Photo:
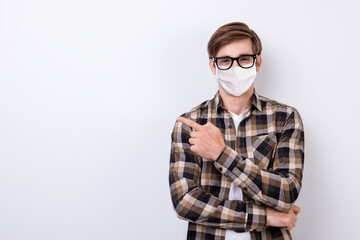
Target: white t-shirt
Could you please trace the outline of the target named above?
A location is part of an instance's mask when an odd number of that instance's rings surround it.
[[[238,233],[234,231],[230,230],[226,230],[226,235],[225,240],[251,240],[251,237],[249,232]],[[243,194],[241,189],[232,183],[231,186],[228,200],[243,200]],[[236,114],[229,111],[231,115],[234,122],[235,128],[235,136],[237,136],[237,130],[241,121],[245,118],[245,116],[249,110],[251,108],[249,108],[239,115],[236,115]],[[236,139],[235,142],[236,144]]]

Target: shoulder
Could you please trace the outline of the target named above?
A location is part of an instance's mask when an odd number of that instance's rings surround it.
[[[181,115],[181,116],[192,120],[200,124],[205,124],[208,118],[212,113],[216,112],[216,104],[213,98],[212,100],[207,100],[196,106],[190,109]]]
[[[207,100],[192,108],[180,115],[180,116],[191,120],[197,123],[202,125],[206,124],[210,115],[214,114],[214,110],[216,115],[216,107],[215,98],[209,100],[208,100]],[[174,126],[173,133],[190,133],[192,129],[188,126],[187,125],[177,121]]]
[[[295,112],[298,113],[297,109],[294,107],[278,101],[265,97],[261,95],[258,95],[258,97],[261,103],[261,105],[263,108],[263,110],[267,111],[271,110],[275,112],[282,112],[287,114],[287,115],[291,114]]]
[[[299,111],[293,106],[288,105],[284,103],[268,98],[260,95],[259,96],[258,94],[258,98],[261,103],[262,108],[262,112],[269,113],[273,113],[271,114],[275,116],[275,121],[279,123],[281,122],[283,123],[288,122],[292,120],[294,120],[302,125],[302,120]]]

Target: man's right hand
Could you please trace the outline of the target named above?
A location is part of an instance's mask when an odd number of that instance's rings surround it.
[[[281,212],[268,207],[267,208],[267,226],[279,227],[283,227],[288,230],[292,230],[296,225],[297,217],[301,210],[299,206],[294,205],[288,212]]]

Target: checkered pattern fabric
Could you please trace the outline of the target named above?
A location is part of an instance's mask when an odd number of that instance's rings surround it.
[[[304,160],[304,134],[302,121],[298,111],[294,108],[260,96],[254,91],[250,110],[240,124],[238,129],[234,129],[234,124],[230,113],[224,108],[219,93],[212,99],[201,104],[182,115],[202,125],[210,122],[217,126],[222,132],[226,146],[216,161],[212,161],[201,157],[193,153],[190,149],[189,140],[192,129],[188,126],[176,121],[172,134],[172,140],[170,161],[169,180],[171,195],[174,208],[179,218],[189,221],[188,232],[188,239],[211,239],[224,240],[226,228],[238,232],[250,231],[251,238],[259,240],[272,239],[291,239],[290,232],[282,228],[266,227],[266,206],[282,211],[288,211],[292,206],[300,193]],[[231,182],[242,189],[244,197],[243,201],[228,199]],[[235,146],[235,131],[237,131],[237,137]]]

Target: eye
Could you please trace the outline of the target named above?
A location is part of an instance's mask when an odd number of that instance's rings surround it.
[[[218,63],[221,64],[227,64],[231,62],[231,59],[227,58],[220,58],[222,59],[218,59]]]
[[[243,63],[247,63],[252,62],[253,58],[249,56],[241,56],[243,57],[239,57],[239,61]]]

